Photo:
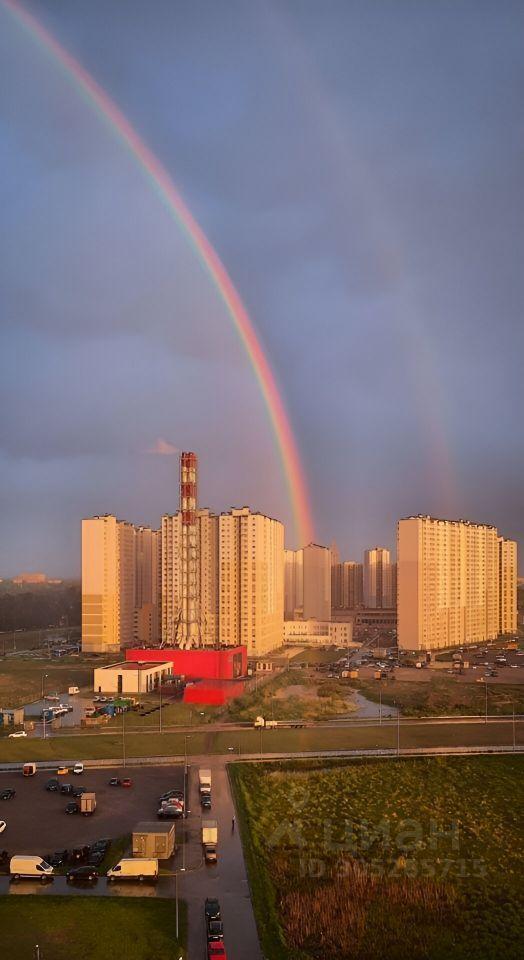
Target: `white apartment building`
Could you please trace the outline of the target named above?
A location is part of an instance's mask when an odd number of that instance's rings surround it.
[[[197,571],[197,591],[199,598],[199,609],[197,613],[200,623],[201,636],[200,643],[205,646],[214,646],[218,641],[218,517],[206,509],[199,509],[197,513],[198,562]],[[180,512],[162,517],[161,534],[161,634],[163,642],[172,645],[178,642],[177,630],[182,613],[182,516]]]
[[[285,549],[284,554],[284,614],[286,619],[292,619],[297,616],[301,616],[303,611],[303,551]]]
[[[495,527],[461,521],[440,520],[427,516],[414,516],[398,521],[397,577],[398,581],[398,641],[401,648],[411,650],[434,649],[470,643],[482,643],[499,635],[499,538]]]
[[[244,507],[219,516],[219,640],[222,645],[246,644],[248,656],[259,656],[282,645],[284,610],[284,528],[280,522]]]
[[[134,641],[141,645],[153,645],[159,642],[161,609],[160,601],[161,593],[161,530],[154,530],[149,527],[136,527],[135,532],[135,601],[134,624]]]

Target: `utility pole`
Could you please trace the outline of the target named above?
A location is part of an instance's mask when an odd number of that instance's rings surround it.
[[[380,681],[379,690],[379,723],[381,726],[382,720],[382,681]]]
[[[515,704],[513,701],[512,718],[512,733],[513,751],[517,750],[516,749],[516,734],[515,711]]]
[[[47,680],[48,675],[44,674],[42,676],[42,702],[43,724],[43,738],[46,739],[46,706],[44,696],[44,682],[46,678]]]
[[[486,678],[485,683],[485,722],[487,725],[488,719],[488,683]]]
[[[178,874],[176,871],[175,876],[175,921],[176,935],[177,941],[179,936],[179,912],[178,889]]]
[[[400,754],[400,707],[401,706],[397,705],[397,756],[401,755]]]
[[[122,740],[123,762],[124,769],[126,765],[126,756],[125,733],[125,706],[122,711]]]
[[[160,682],[159,691],[160,700],[159,703],[159,732],[161,735],[162,731],[162,686]]]

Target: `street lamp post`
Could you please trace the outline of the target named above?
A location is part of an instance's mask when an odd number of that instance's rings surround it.
[[[517,750],[516,749],[516,734],[515,711],[515,704],[513,701],[512,714],[512,737],[513,751]]]
[[[178,874],[176,871],[175,876],[175,917],[176,935],[177,941],[179,934],[179,913],[178,890]]]
[[[123,769],[126,765],[126,755],[125,732],[125,706],[122,711],[122,741],[123,763]]]
[[[400,754],[400,705],[397,705],[397,756],[401,755]]]
[[[188,765],[187,760],[187,743],[188,739],[191,739],[191,735],[184,734],[184,776],[183,783],[184,805],[183,813],[184,825],[184,833],[182,851],[182,865],[181,870],[185,872],[186,866],[186,832],[187,810],[187,792],[186,788],[187,782],[187,769]]]
[[[382,720],[382,681],[380,681],[379,690],[379,723],[381,726]]]
[[[162,731],[162,686],[160,682],[159,691],[160,700],[159,703],[159,732],[161,735]]]
[[[486,678],[485,683],[485,722],[487,725],[488,719],[488,683]]]
[[[47,680],[48,675],[43,673],[42,678],[42,688],[41,692],[42,696],[42,704],[43,726],[43,738],[46,739],[46,709],[44,697],[44,682],[46,678]]]

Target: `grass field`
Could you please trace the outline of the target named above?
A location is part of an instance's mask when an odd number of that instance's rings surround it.
[[[338,716],[345,716],[355,709],[350,687],[325,679],[308,677],[304,670],[285,670],[248,693],[232,701],[227,708],[227,718],[236,721],[253,720],[259,715],[278,720],[300,719],[309,720],[320,720]]]
[[[239,731],[202,731],[191,734],[187,741],[188,756],[227,753],[231,746],[233,755],[284,752],[299,753],[305,751],[340,750],[397,747],[397,728],[394,722],[388,725],[344,728],[281,729],[262,731],[251,729]],[[0,762],[31,760],[114,759],[123,758],[123,736],[115,735],[87,734],[39,739],[0,740]],[[481,723],[456,726],[451,724],[407,725],[401,728],[401,748],[416,747],[471,745],[512,745],[512,724],[493,721],[486,725]],[[181,756],[184,752],[184,734],[173,733],[161,734],[126,734],[126,757]],[[524,743],[524,722],[516,723],[516,743]]]
[[[483,757],[315,762],[234,766],[231,771],[253,898],[265,955],[275,960],[339,960],[406,960],[518,960],[524,928],[524,900],[520,878],[523,802],[522,757]]]
[[[41,659],[7,658],[0,661],[0,706],[7,707],[21,706],[41,697],[43,674],[49,675],[45,681],[45,692],[50,693],[67,691],[69,684],[92,689],[93,661],[84,662],[79,658],[64,658],[59,660]]]
[[[407,716],[470,715],[482,715],[485,711],[485,686],[476,682],[464,683],[452,677],[435,676],[424,682],[410,681],[404,682],[390,679],[379,682],[374,680],[348,681],[367,698],[378,703],[380,686],[382,690],[382,702],[389,705],[400,704],[402,715]],[[517,714],[524,713],[524,686],[490,683],[488,687],[488,714],[511,715],[514,705]]]
[[[128,960],[176,960],[180,957],[186,957],[186,916],[185,905],[181,904],[181,921],[178,944],[175,935],[175,913],[172,901],[153,898],[134,898],[122,899],[95,897],[70,897],[25,895],[0,898],[0,924],[3,956],[18,960],[34,958],[35,943],[39,945],[42,960],[91,960],[95,957],[124,957]]]
[[[222,707],[216,707],[184,703],[180,700],[170,701],[164,697],[162,707],[162,724],[164,728],[175,725],[188,726],[192,724],[199,725],[212,722],[218,719],[223,711]],[[135,711],[126,718],[128,728],[158,729],[160,713],[159,706],[159,697],[145,697],[140,694],[140,703],[148,711],[144,717]],[[107,729],[120,728],[122,723],[121,717],[118,716],[108,722]]]

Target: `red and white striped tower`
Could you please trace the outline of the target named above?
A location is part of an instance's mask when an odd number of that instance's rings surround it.
[[[189,648],[199,646],[201,642],[198,564],[199,560],[198,552],[197,488],[198,462],[196,454],[192,452],[182,452],[180,459],[180,499],[182,547],[181,566],[181,604],[180,617],[177,632],[177,645],[183,648]]]

